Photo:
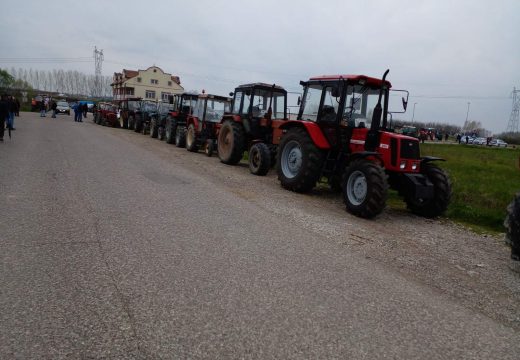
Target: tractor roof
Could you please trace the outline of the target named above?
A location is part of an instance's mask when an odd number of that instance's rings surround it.
[[[381,87],[382,83],[381,79],[370,77],[363,75],[320,75],[322,76],[311,77],[309,82],[319,81],[320,82],[326,82],[328,81],[333,82],[343,80],[355,83],[360,83],[364,82],[366,85],[377,87]],[[385,81],[386,85],[390,88],[392,84],[388,81]]]
[[[198,96],[200,97],[198,98],[203,99],[205,98],[218,100],[225,101],[231,101],[232,99],[228,97],[218,95],[208,94],[202,94]]]
[[[246,88],[253,88],[253,87],[257,88],[261,88],[267,90],[275,89],[277,90],[285,93],[287,91],[282,87],[274,84],[260,83],[256,83],[244,84],[237,87],[237,89]]]

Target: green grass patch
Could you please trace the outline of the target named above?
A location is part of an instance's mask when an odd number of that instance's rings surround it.
[[[452,201],[446,214],[448,218],[472,227],[477,230],[496,232],[504,232],[503,225],[507,204],[513,199],[513,195],[520,190],[520,149],[502,148],[492,148],[484,146],[461,145],[457,144],[451,145],[426,143],[421,145],[421,156],[436,156],[446,159],[446,162],[438,162],[436,163],[448,172],[452,182],[453,194]]]

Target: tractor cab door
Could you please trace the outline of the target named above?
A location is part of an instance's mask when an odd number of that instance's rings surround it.
[[[299,119],[315,122],[319,126],[329,143],[334,147],[338,142],[338,137],[339,115],[341,100],[341,94],[336,84],[327,85],[321,84],[308,84],[305,89],[299,115]]]

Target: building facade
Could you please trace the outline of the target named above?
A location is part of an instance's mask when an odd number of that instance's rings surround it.
[[[128,98],[141,97],[139,98],[159,101],[168,101],[169,94],[170,95],[183,93],[184,90],[180,83],[179,77],[166,73],[160,68],[156,66],[152,66],[145,70],[129,70],[125,69],[120,73],[114,73],[113,80],[111,85],[113,90],[113,100],[122,100]]]

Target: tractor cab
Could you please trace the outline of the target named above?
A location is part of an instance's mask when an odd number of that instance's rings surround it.
[[[262,138],[267,134],[272,133],[269,127],[270,123],[273,119],[287,119],[287,91],[283,88],[279,86],[260,83],[242,85],[236,88],[233,99],[233,105],[231,113],[234,115],[239,116],[242,123],[247,134],[254,138]]]
[[[218,137],[218,154],[222,163],[232,165],[236,164],[242,159],[244,151],[249,151],[249,167],[251,172],[256,175],[265,175],[274,162],[278,140],[281,134],[280,126],[287,121],[287,91],[280,86],[261,83],[252,83],[238,86],[232,94],[233,98],[231,113],[224,115],[221,121]]]
[[[201,146],[204,147],[206,155],[210,156],[213,152],[217,137],[217,133],[219,128],[220,122],[224,115],[230,113],[231,109],[231,98],[209,94],[201,94],[198,98],[193,110],[192,114],[187,116],[186,147],[188,151],[197,151]]]

